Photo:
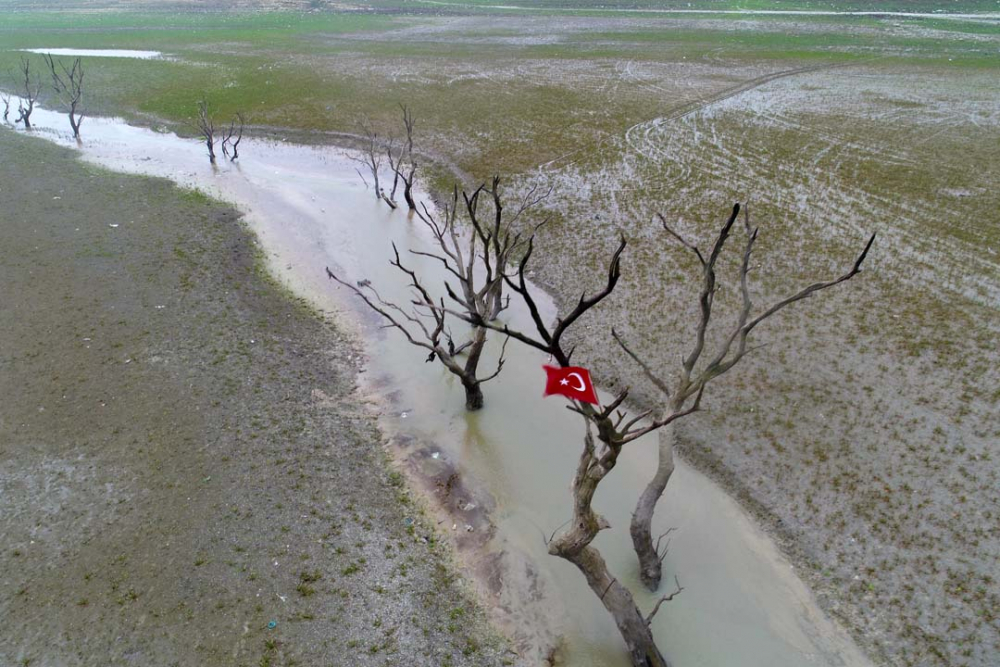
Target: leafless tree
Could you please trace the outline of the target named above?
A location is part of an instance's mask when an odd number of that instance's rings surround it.
[[[425,204],[414,212],[433,235],[436,247],[434,251],[410,250],[412,254],[433,259],[441,263],[448,275],[444,286],[450,302],[456,304],[464,316],[463,326],[470,321],[494,321],[506,307],[503,297],[503,273],[514,255],[525,247],[524,237],[511,229],[524,212],[544,199],[547,193],[539,195],[534,187],[520,200],[512,215],[505,216],[499,177],[494,177],[490,186],[482,185],[470,194],[463,192],[460,204],[458,188],[454,188],[450,203],[442,204],[443,216],[435,216]],[[391,264],[406,274],[417,297],[412,303],[414,311],[406,312],[396,304],[385,302],[367,281],[352,284],[327,269],[328,276],[352,290],[393,327],[402,330],[410,342],[430,351],[427,361],[438,360],[461,380],[466,394],[466,409],[473,411],[483,408],[484,399],[481,385],[497,376],[503,365],[502,353],[496,372],[485,378],[478,378],[478,370],[487,339],[487,329],[474,323],[469,340],[456,344],[449,330],[446,334],[446,313],[443,299],[432,299],[416,274],[402,265],[394,245],[395,257]],[[459,211],[463,211],[469,227],[464,231],[459,228]],[[532,233],[546,222],[542,221],[532,228]],[[459,359],[463,354],[466,358],[463,364]],[[424,327],[425,321],[434,325]]]
[[[415,271],[403,265],[397,247],[393,244],[394,258],[390,264],[407,275],[414,294],[412,308],[408,310],[383,298],[367,280],[353,284],[336,275],[327,266],[326,271],[329,278],[352,290],[373,310],[382,316],[387,322],[386,326],[400,330],[411,344],[423,348],[429,352],[427,362],[439,361],[461,381],[466,395],[466,409],[473,411],[481,409],[484,403],[481,385],[497,377],[501,371],[505,361],[506,339],[494,372],[485,377],[478,377],[478,367],[486,340],[486,333],[484,327],[474,327],[471,341],[467,344],[456,346],[450,333],[446,331],[447,321],[443,298],[436,301],[421,282]],[[464,364],[460,357],[464,352],[466,356]]]
[[[702,392],[707,384],[736,366],[753,348],[749,347],[749,339],[755,328],[790,305],[848,280],[858,274],[875,238],[873,234],[848,271],[833,279],[809,285],[767,307],[757,317],[752,317],[753,305],[749,290],[748,277],[751,270],[751,258],[759,228],[751,226],[748,210],[743,208],[745,238],[739,272],[741,303],[735,322],[708,354],[706,339],[714,315],[715,295],[718,289],[716,265],[740,212],[738,203],[718,234],[707,256],[696,246],[669,227],[663,216],[658,216],[665,232],[673,239],[695,255],[702,269],[702,285],[699,298],[700,314],[691,351],[683,360],[679,373],[672,384],[640,358],[616,331],[611,331],[619,345],[640,367],[645,375],[667,399],[667,412],[676,412],[689,400]],[[662,569],[661,564],[666,551],[654,542],[651,525],[656,504],[662,495],[674,470],[673,452],[677,433],[671,428],[659,434],[659,460],[657,470],[640,497],[633,513],[630,529],[633,545],[639,560],[641,580],[651,591],[659,587]]]
[[[569,561],[581,571],[592,590],[615,621],[635,667],[660,667],[667,664],[655,642],[649,626],[663,603],[672,599],[683,590],[675,578],[676,589],[660,598],[648,615],[640,611],[629,589],[611,574],[600,552],[591,544],[601,530],[610,527],[606,519],[593,509],[593,498],[600,483],[615,466],[626,445],[647,434],[671,427],[675,421],[699,410],[707,381],[726,371],[748,352],[747,338],[755,326],[782,308],[815,292],[848,279],[857,273],[873,241],[872,237],[848,274],[828,283],[817,283],[776,304],[754,319],[750,319],[749,293],[746,286],[750,252],[758,232],[747,225],[748,238],[741,274],[744,305],[736,332],[726,348],[734,350],[732,355],[723,354],[702,381],[693,381],[681,391],[674,391],[654,373],[642,358],[622,343],[625,349],[669,400],[664,410],[651,410],[630,416],[622,407],[629,395],[629,388],[624,388],[606,405],[597,406],[573,401],[569,408],[583,417],[586,427],[583,446],[571,487],[573,495],[573,516],[565,529],[552,535],[548,542],[549,553]],[[534,238],[529,236],[526,251],[514,275],[503,276],[507,286],[519,295],[526,305],[534,324],[535,332],[517,331],[500,322],[475,322],[546,353],[562,367],[570,366],[573,349],[566,350],[562,341],[564,335],[584,314],[611,294],[620,279],[620,260],[627,243],[623,237],[612,255],[604,287],[589,296],[585,293],[571,311],[550,325],[543,321],[525,274],[534,248]],[[709,312],[715,289],[714,267],[724,242],[715,245],[709,258],[702,265],[712,267],[711,285],[702,298],[703,314],[707,303]],[[737,204],[721,235],[726,237],[740,212]],[[447,310],[451,314],[473,321],[459,311]],[[703,347],[702,332],[699,336],[698,347]],[[684,242],[702,258],[701,252]]]
[[[231,161],[236,161],[239,157],[239,145],[242,140],[246,123],[245,118],[242,112],[237,112],[231,120],[229,127],[223,131],[221,148],[224,156],[228,157]]]
[[[396,209],[396,204],[392,198],[386,196],[380,185],[379,173],[382,167],[384,143],[370,118],[364,115],[359,122],[359,128],[362,138],[361,155],[350,158],[364,166],[367,172],[372,176],[374,187],[374,194],[376,199],[385,201],[391,208]],[[358,169],[359,176],[364,180],[364,174]]]
[[[198,115],[196,121],[196,127],[205,142],[211,164],[216,164],[215,143],[216,145],[216,128],[213,120],[209,112],[208,102],[204,101],[198,101]]]
[[[3,119],[6,122],[9,118],[10,104],[11,98],[9,94],[5,93],[0,93],[0,102],[4,104]]]
[[[410,210],[417,211],[417,206],[413,196],[413,187],[417,166],[413,146],[413,136],[415,124],[412,112],[407,105],[400,105],[405,133],[405,139],[402,143],[398,152],[394,152],[394,142],[390,141],[387,145],[387,155],[390,167],[394,173],[394,181],[392,196],[394,200],[398,180],[402,180],[404,189],[404,198]]]
[[[18,72],[18,82],[23,93],[19,99],[18,117],[14,123],[23,122],[26,130],[31,128],[30,118],[41,91],[42,85],[37,76],[32,74],[30,66],[31,62],[28,58],[21,56]]]
[[[78,114],[78,109],[82,99],[84,72],[81,58],[77,57],[69,68],[61,61],[57,63],[50,54],[43,54],[43,58],[48,66],[52,79],[52,87],[56,94],[68,108],[68,117],[75,138],[80,139],[80,128],[83,118],[82,114]]]

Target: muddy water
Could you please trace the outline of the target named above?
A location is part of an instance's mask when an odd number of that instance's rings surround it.
[[[197,187],[243,209],[267,252],[273,273],[325,311],[346,316],[368,339],[369,365],[365,384],[384,399],[383,425],[399,444],[402,460],[457,470],[465,486],[482,490],[474,504],[490,506],[494,532],[472,519],[476,512],[466,500],[456,512],[469,511],[471,534],[460,515],[441,525],[465,541],[480,539],[472,557],[493,585],[483,585],[524,650],[534,661],[562,636],[561,663],[578,667],[627,665],[614,626],[573,567],[546,554],[543,539],[571,516],[568,487],[581,444],[583,426],[559,398],[541,399],[543,356],[512,342],[503,374],[486,387],[487,408],[474,416],[464,413],[462,389],[439,365],[427,363],[395,332],[382,330],[343,288],[337,289],[323,274],[326,265],[353,280],[370,279],[386,298],[403,301],[407,289],[388,264],[391,241],[402,249],[427,248],[428,235],[406,213],[378,204],[344,151],[246,139],[239,163],[210,166],[201,143],[107,119],[90,118],[79,148],[85,159],[121,171],[167,177],[183,185]],[[661,529],[676,527],[666,564],[666,582],[676,574],[686,590],[656,616],[655,635],[677,667],[789,667],[869,664],[847,636],[821,612],[811,594],[772,542],[719,487],[681,462],[663,501],[657,522]],[[601,488],[595,504],[614,526],[596,541],[614,570],[640,592],[628,539],[629,512],[655,461],[655,436],[636,443]],[[32,118],[36,135],[74,147],[63,115],[39,109]],[[406,262],[438,286],[444,278],[438,265],[409,256]],[[506,315],[517,326],[525,325],[526,313],[513,307]],[[642,591],[637,597],[642,608],[650,609],[656,598]],[[107,233],[128,234],[130,226],[123,224]],[[485,367],[494,362],[497,349],[495,343]]]

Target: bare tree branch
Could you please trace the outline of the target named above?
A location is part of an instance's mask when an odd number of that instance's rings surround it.
[[[675,577],[675,590],[668,595],[662,596],[656,604],[654,608],[646,618],[646,624],[649,626],[663,603],[671,601],[684,590],[680,585],[676,575]]]
[[[407,312],[393,304],[372,297],[329,272],[328,276],[360,295],[367,305],[407,334],[408,341],[430,350],[427,361],[438,360],[460,379],[466,392],[466,407],[473,411],[483,406],[482,384],[496,378],[505,366],[508,338],[504,340],[495,371],[484,377],[478,377],[478,369],[485,346],[487,329],[478,323],[494,319],[502,306],[498,295],[503,285],[500,268],[507,265],[510,252],[517,247],[518,237],[507,232],[505,221],[497,214],[491,227],[479,220],[478,197],[487,190],[482,185],[471,196],[463,194],[464,209],[473,228],[464,233],[458,230],[459,195],[455,187],[450,204],[444,204],[440,216],[424,205],[414,211],[433,236],[437,249],[433,251],[410,249],[412,255],[431,259],[442,264],[449,277],[443,285],[448,298],[458,305],[457,309],[447,308],[443,299],[434,299],[415,271],[404,265],[395,246],[392,265],[407,276],[417,297],[409,304],[413,311]],[[450,331],[445,335],[447,317],[459,312],[459,318],[472,325],[470,339],[456,346]],[[424,319],[433,320],[433,327],[424,326]],[[465,358],[460,363],[458,356],[465,354]]]
[[[239,145],[243,137],[246,121],[242,112],[237,112],[231,120],[228,128],[223,132],[221,145],[224,156],[228,157],[232,163],[239,158]]]
[[[366,115],[359,120],[359,131],[363,138],[361,157],[351,155],[351,159],[364,165],[373,178],[374,186],[374,195],[377,200],[383,200],[394,209],[396,204],[386,197],[380,186],[379,173],[381,169],[383,156],[382,142],[372,122]]]

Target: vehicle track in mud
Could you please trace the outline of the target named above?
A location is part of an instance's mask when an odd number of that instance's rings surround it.
[[[682,119],[711,105],[731,98],[776,80],[802,74],[847,66],[856,64],[828,64],[799,67],[763,75],[724,89],[712,95],[679,104],[662,116],[635,124],[625,131],[625,139],[630,148],[652,161],[659,161],[658,150],[651,153],[643,150],[642,142],[634,138],[639,131],[647,146],[653,145],[650,136],[668,122]]]

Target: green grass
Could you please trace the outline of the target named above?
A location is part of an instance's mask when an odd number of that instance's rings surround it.
[[[86,108],[92,113],[119,114],[139,120],[151,116],[185,126],[192,121],[198,100],[206,100],[220,119],[242,110],[257,124],[319,131],[353,131],[364,113],[386,126],[395,122],[396,104],[406,102],[417,112],[419,132],[439,150],[447,146],[463,169],[485,178],[491,171],[520,172],[570,152],[581,151],[664,109],[664,100],[655,94],[626,91],[594,111],[593,91],[567,77],[508,76],[500,86],[486,78],[448,76],[469,71],[503,74],[521,63],[544,61],[558,67],[592,62],[612,76],[611,64],[624,60],[669,65],[722,56],[737,67],[756,63],[769,69],[874,58],[892,59],[894,66],[927,65],[945,68],[997,68],[999,59],[992,44],[928,37],[886,37],[853,28],[879,24],[873,19],[806,19],[814,28],[803,33],[777,17],[764,19],[760,30],[734,29],[730,19],[634,30],[561,32],[557,43],[513,43],[499,39],[518,36],[518,28],[487,23],[481,28],[442,29],[432,18],[378,14],[316,13],[204,13],[200,14],[17,12],[0,17],[0,73],[10,70],[21,56],[15,48],[50,47],[158,49],[178,57],[174,60],[84,59],[87,72]],[[393,30],[423,24],[440,31],[420,38],[401,37]],[[390,77],[383,68],[392,66],[421,75]],[[934,28],[947,29],[952,22],[935,21]]]
[[[288,13],[115,13],[35,12],[29,13],[6,13],[0,20],[0,44],[4,48],[26,48],[55,46],[75,48],[176,49],[188,46],[210,47],[215,44],[234,43],[275,48],[294,46],[306,35],[315,34],[331,35],[383,29],[393,24],[392,18],[379,15],[336,13],[312,14]]]

